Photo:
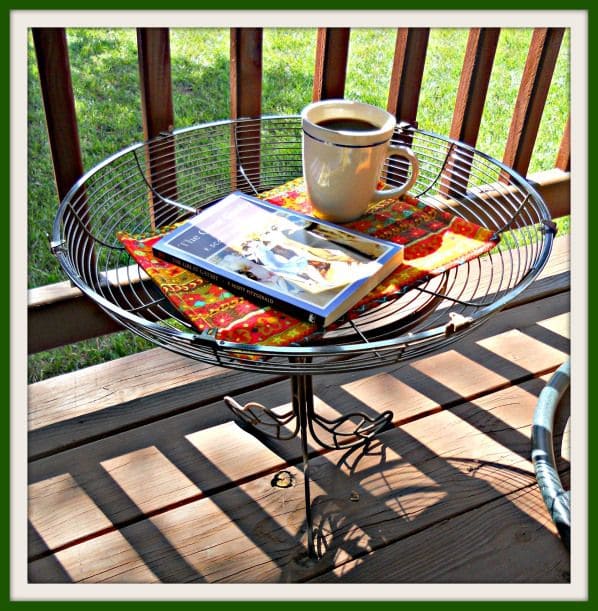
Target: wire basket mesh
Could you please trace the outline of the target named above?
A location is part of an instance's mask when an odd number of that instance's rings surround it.
[[[60,205],[53,228],[52,247],[69,279],[119,323],[162,347],[208,363],[263,372],[324,373],[367,368],[423,355],[455,341],[504,307],[531,283],[548,261],[555,229],[543,200],[524,179],[500,163],[466,145],[402,124],[396,127],[393,142],[410,146],[420,161],[420,174],[410,194],[425,204],[479,224],[502,236],[493,251],[426,280],[417,286],[302,345],[281,347],[222,342],[210,332],[199,333],[170,303],[124,249],[116,236],[117,230],[140,234],[184,220],[200,209],[237,189],[255,195],[302,175],[301,129],[299,116],[226,121],[174,131],[123,150],[92,169],[75,184]],[[401,184],[410,170],[403,158],[390,158],[383,172],[386,184]]]

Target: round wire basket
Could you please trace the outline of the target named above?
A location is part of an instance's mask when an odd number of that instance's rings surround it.
[[[396,127],[393,142],[411,147],[420,161],[420,174],[410,193],[422,203],[474,222],[500,235],[500,242],[491,252],[428,279],[394,298],[299,345],[275,346],[220,341],[215,333],[197,331],[135,263],[116,236],[118,230],[139,234],[184,220],[198,210],[237,189],[255,195],[302,175],[301,129],[299,116],[289,116],[216,122],[170,132],[117,153],[86,173],[72,188],[61,203],[53,226],[52,249],[72,282],[120,324],[160,346],[207,363],[240,369],[293,374],[318,374],[364,369],[424,355],[456,341],[506,306],[534,280],[549,259],[555,229],[542,198],[525,179],[501,163],[464,144],[402,124]],[[383,177],[389,185],[403,183],[409,170],[403,158],[389,158]]]

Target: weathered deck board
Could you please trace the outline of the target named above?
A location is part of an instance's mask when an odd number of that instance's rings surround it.
[[[248,478],[283,468],[285,461],[298,462],[301,456],[297,441],[272,443],[275,453],[230,422],[229,412],[218,402],[32,462],[29,469],[30,491],[30,520],[48,548],[55,549],[100,532],[111,525],[120,525],[139,518],[145,513],[163,511],[176,504],[185,503]],[[373,414],[391,408],[397,425],[507,386],[508,380],[532,378],[555,369],[566,359],[566,352],[547,343],[567,344],[568,316],[558,311],[568,306],[567,294],[543,301],[544,307],[528,304],[520,309],[528,311],[528,319],[519,312],[518,323],[528,325],[477,340],[475,336],[444,353],[419,360],[409,365],[373,374],[349,374],[335,378],[334,383],[326,377],[318,380],[315,389],[318,410],[327,416],[338,416],[337,405],[348,411],[358,410]],[[270,406],[285,405],[289,400],[289,387],[287,381],[262,388],[259,398]],[[543,341],[530,334],[538,325],[538,314],[545,316],[539,322],[552,327],[551,335]],[[29,552],[33,558],[43,551],[33,536]],[[81,497],[81,489],[94,501]],[[250,392],[244,399],[256,399]],[[509,312],[498,316],[510,317]]]
[[[203,497],[223,487],[285,467],[286,462],[232,422],[202,428],[197,419],[186,417],[170,424],[152,425],[122,438],[117,436],[33,464],[30,469],[29,503],[29,520],[36,533],[31,532],[29,554],[34,557],[47,549],[53,550],[135,520]]]
[[[64,580],[65,572],[72,581],[258,582],[303,580],[430,527],[535,484],[529,456],[529,433],[531,418],[543,381],[533,379],[388,431],[381,436],[378,450],[343,463],[341,451],[312,459],[314,517],[326,534],[328,550],[315,566],[306,568],[296,561],[301,557],[304,526],[303,494],[301,484],[288,489],[274,489],[268,475],[128,525],[67,548],[30,564],[30,581]],[[291,466],[298,485],[302,474]],[[516,516],[519,511],[523,520],[526,511],[512,508]],[[349,500],[356,490],[360,501]]]
[[[363,582],[388,583],[568,583],[570,579],[570,567],[569,556],[555,532],[555,527],[546,513],[538,487],[532,485],[426,529],[408,538],[370,553],[366,556],[347,563],[313,580],[318,583],[358,583]]]
[[[74,443],[79,445],[109,434],[113,434],[208,403],[222,397],[223,387],[231,392],[259,386],[279,378],[263,378],[252,373],[229,370],[201,363],[156,347],[146,353],[137,354],[30,385],[28,393],[29,413],[29,458],[33,459],[68,448]]]

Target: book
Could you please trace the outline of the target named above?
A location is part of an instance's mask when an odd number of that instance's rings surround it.
[[[156,242],[151,249],[154,256],[189,270],[217,285],[260,306],[267,306],[324,327],[338,319],[365,296],[403,261],[403,246],[372,237],[333,223],[277,206],[241,192],[235,192],[207,207]]]

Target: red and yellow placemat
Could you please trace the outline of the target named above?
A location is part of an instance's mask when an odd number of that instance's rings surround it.
[[[427,206],[408,195],[398,199],[386,199],[370,207],[368,213],[356,221],[346,224],[351,228],[405,246],[404,262],[346,315],[354,317],[381,302],[395,297],[423,280],[478,256],[492,249],[498,241],[494,232],[440,210]],[[200,331],[216,328],[218,339],[239,343],[285,345],[299,342],[319,331],[313,324],[301,321],[270,308],[261,307],[199,277],[191,272],[153,256],[152,245],[172,228],[167,226],[154,234],[134,235],[123,232],[117,234],[127,251],[155,282],[170,301]],[[275,204],[309,214],[314,214],[301,177],[272,190],[263,193],[259,196]]]

